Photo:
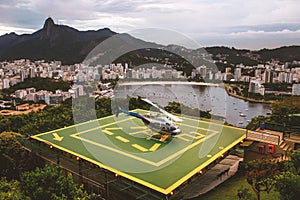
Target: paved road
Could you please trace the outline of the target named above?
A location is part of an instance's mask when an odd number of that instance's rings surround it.
[[[192,199],[196,200],[201,198],[200,196],[208,192],[216,187],[231,177],[237,172],[238,168],[239,162],[243,160],[243,158],[237,157],[239,156],[229,155],[205,173],[195,180],[192,183],[182,190],[181,190],[179,195],[171,199],[177,200],[188,199]]]

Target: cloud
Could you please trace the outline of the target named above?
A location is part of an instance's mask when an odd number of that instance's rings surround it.
[[[37,30],[31,29],[22,28],[16,27],[4,26],[0,25],[0,35],[4,35],[4,34],[13,32],[20,33],[31,33]]]
[[[292,35],[300,37],[300,30],[296,30],[294,31],[286,29],[282,29],[284,30],[276,31],[268,31],[270,32],[264,31],[257,31],[249,30],[245,32],[234,32],[229,34],[229,36],[234,37],[246,37],[244,36],[250,37],[254,37],[258,36],[258,35],[262,37],[267,36],[285,36]]]
[[[197,41],[203,46],[232,46],[238,48],[245,49],[243,48],[255,50],[265,48],[276,48],[282,46],[289,45],[293,45],[300,44],[300,29],[294,30],[282,29],[284,30],[272,31],[265,31],[261,30],[253,31],[255,30],[250,30],[239,32],[234,32],[226,33],[218,32],[204,33],[197,36],[195,35]]]
[[[295,31],[299,29],[300,16],[298,12],[300,9],[300,4],[295,0],[267,0],[263,1],[255,0],[246,2],[242,2],[238,0],[201,0],[197,1],[193,0],[178,1],[164,0],[77,0],[68,1],[54,0],[49,1],[37,0],[1,0],[0,5],[1,13],[0,34],[9,29],[20,33],[41,28],[45,19],[50,16],[58,23],[68,25],[81,30],[99,29],[104,27],[108,27],[117,32],[126,32],[135,29],[147,28],[151,27],[158,28],[164,28],[176,31],[189,36],[197,40],[201,37],[200,44],[204,40],[205,44],[219,42],[224,43],[220,38],[224,37],[223,39],[231,44],[230,40],[237,41],[234,37],[241,38],[257,37],[259,42],[259,37],[266,35],[285,41],[284,34],[290,38],[294,37],[296,43],[298,37],[295,33],[283,32],[284,29]],[[241,41],[246,45],[247,41]]]
[[[252,25],[257,24],[281,23],[284,23],[299,22],[300,18],[299,14],[298,14],[300,7],[300,5],[298,1],[291,1],[293,0],[285,1],[275,1],[265,0],[267,1],[262,1],[257,4],[254,4],[258,2],[253,2],[253,0],[250,4],[250,8],[252,12],[247,12],[249,13],[245,16],[241,22],[244,24]]]

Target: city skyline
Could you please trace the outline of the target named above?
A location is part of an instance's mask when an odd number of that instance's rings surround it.
[[[300,17],[297,13],[300,8],[296,1],[291,0],[281,1],[253,1],[242,4],[240,1],[233,0],[225,1],[216,0],[212,1],[190,1],[179,2],[150,0],[146,1],[134,0],[136,1],[117,1],[113,0],[97,1],[88,0],[62,1],[54,0],[50,2],[35,0],[9,1],[5,0],[0,2],[1,11],[0,36],[6,33],[15,32],[18,34],[31,33],[42,28],[43,22],[47,17],[51,16],[57,24],[62,24],[73,27],[79,30],[97,30],[106,27],[119,33],[132,31],[132,30],[152,27],[173,30],[182,34],[194,40],[201,46],[233,46],[237,48],[257,49],[266,48],[274,48],[286,45],[300,45]]]

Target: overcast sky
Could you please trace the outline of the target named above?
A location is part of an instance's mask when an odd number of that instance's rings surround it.
[[[251,49],[272,48],[287,45],[300,45],[300,2],[297,0],[254,0],[249,1],[239,0],[184,0],[180,1],[158,0],[53,0],[49,1],[41,0],[0,0],[0,35],[11,32],[15,32],[19,34],[26,33],[31,33],[41,28],[46,18],[50,16],[54,19],[55,23],[67,25],[75,28],[79,30],[95,30],[107,27],[116,32],[127,32],[135,29],[148,28],[163,28],[176,31],[196,41],[202,46],[211,46],[218,45],[233,46],[237,48],[247,48]]]

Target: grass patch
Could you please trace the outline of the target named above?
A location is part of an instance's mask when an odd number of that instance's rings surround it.
[[[250,185],[246,182],[246,177],[239,173],[237,173],[237,174],[219,186],[209,192],[203,196],[200,197],[195,199],[208,200],[218,200],[216,199],[228,200],[237,199],[237,192],[241,187],[248,188],[251,192],[253,194],[253,198],[255,199],[255,195]],[[261,192],[261,200],[279,200],[280,198],[280,194],[276,191],[274,189],[268,194],[265,192]]]

